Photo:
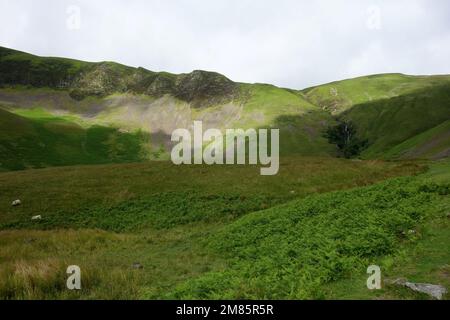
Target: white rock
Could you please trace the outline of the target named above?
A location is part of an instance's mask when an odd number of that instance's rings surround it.
[[[37,216],[32,216],[31,220],[41,220],[42,219],[41,215],[35,215]]]
[[[21,205],[21,200],[15,200],[12,202],[12,206],[17,206]]]

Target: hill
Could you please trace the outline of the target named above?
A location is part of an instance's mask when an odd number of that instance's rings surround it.
[[[450,133],[445,123],[450,117],[450,76],[408,76],[400,74],[382,74],[341,81],[303,90],[302,92],[309,101],[332,113],[339,120],[350,120],[357,126],[359,138],[368,140],[369,146],[361,155],[366,158],[440,158],[447,157],[450,149],[450,145],[446,137]],[[422,146],[414,143],[424,143],[424,135],[431,139],[432,133],[425,133],[434,128],[439,128],[440,135],[444,137],[434,144],[425,152],[418,151]],[[403,147],[416,150],[398,154]]]
[[[270,209],[280,213],[280,220],[274,219],[275,225],[287,218],[286,207],[292,201],[327,192],[360,187],[392,177],[421,173],[425,167],[412,163],[388,163],[380,161],[349,161],[344,159],[291,157],[281,159],[280,173],[274,177],[260,176],[257,166],[176,166],[168,162],[160,162],[63,167],[0,173],[0,299],[31,298],[67,298],[100,299],[163,298],[170,293],[182,289],[177,286],[213,271],[226,270],[234,259],[208,247],[212,239],[223,235],[222,229],[230,225],[241,225],[240,219],[249,215],[260,217]],[[83,271],[83,286],[80,292],[68,291],[65,286],[67,263],[79,265]],[[279,241],[280,248],[290,244],[287,235]],[[22,200],[22,206],[12,207],[11,201],[18,198]],[[132,269],[133,262],[142,263],[143,269]],[[268,220],[266,232],[276,232]],[[33,215],[42,215],[42,220],[30,220]],[[259,230],[266,228],[258,223],[254,227]],[[250,228],[248,236],[253,236]]]
[[[18,148],[29,151],[22,153],[26,165],[21,164],[17,167],[34,167],[59,164],[103,163],[113,158],[129,161],[156,159],[167,159],[172,145],[170,138],[172,131],[178,128],[191,128],[193,120],[202,120],[205,128],[266,128],[275,127],[280,129],[281,155],[332,156],[337,155],[336,146],[329,144],[324,135],[325,129],[339,121],[352,121],[356,125],[358,138],[368,140],[368,148],[359,156],[371,159],[425,158],[436,159],[449,156],[450,145],[445,137],[449,134],[445,122],[450,118],[450,76],[410,76],[399,74],[381,74],[335,82],[299,91],[265,84],[248,84],[235,82],[218,73],[198,70],[187,74],[174,74],[130,67],[111,62],[86,62],[62,58],[39,57],[22,52],[0,47],[0,104],[3,109],[26,118],[30,115],[43,112],[73,123],[66,127],[68,136],[72,127],[80,126],[87,132],[92,128],[104,127],[102,140],[115,141],[117,132],[123,133],[120,137],[128,136],[139,145],[122,152],[126,154],[119,157],[92,157],[84,155],[83,139],[72,140],[79,152],[78,162],[63,160],[59,161],[36,161],[31,159],[35,150],[18,142]],[[432,141],[433,127],[439,132],[438,143]],[[4,150],[15,150],[2,139]],[[17,161],[4,159],[3,163]],[[64,132],[64,126],[59,127],[60,132]]]
[[[236,83],[217,73],[198,70],[188,74],[176,75],[164,72],[155,72],[140,68],[134,68],[110,62],[93,63],[61,58],[40,57],[0,47],[0,104],[10,112],[26,117],[30,114],[43,111],[57,117],[63,116],[86,127],[93,126],[109,127],[113,130],[143,136],[141,147],[146,149],[145,159],[167,158],[171,145],[170,136],[173,130],[179,128],[190,128],[194,120],[202,120],[205,128],[263,128],[276,127],[281,129],[281,154],[325,155],[333,154],[335,148],[321,134],[328,124],[335,122],[329,114],[309,102],[296,92],[265,84],[252,84]],[[128,158],[139,159],[142,155],[135,154]]]
[[[139,133],[133,134],[120,132],[112,128],[101,126],[91,126],[86,128],[74,121],[69,117],[57,117],[43,111],[35,110],[22,110],[21,115],[8,112],[0,107],[0,168],[10,170],[80,164],[87,164],[138,161],[143,159],[141,147],[144,141],[144,136]]]

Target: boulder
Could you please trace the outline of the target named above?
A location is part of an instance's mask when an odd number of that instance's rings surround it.
[[[392,280],[386,280],[385,282],[386,284],[390,284],[402,286],[406,287],[412,290],[417,292],[424,293],[440,301],[447,292],[447,289],[441,285],[437,285],[424,283],[416,283],[410,282],[403,278],[398,278],[400,279]]]
[[[17,199],[18,200],[15,200],[12,202],[12,206],[17,206],[21,205],[21,200]]]
[[[429,295],[438,300],[441,300],[442,298],[447,292],[446,288],[440,285],[436,285],[423,283],[417,283],[407,282],[403,285],[413,290],[414,291],[424,293]]]
[[[41,220],[42,219],[41,215],[35,215],[37,216],[32,216],[31,220]]]

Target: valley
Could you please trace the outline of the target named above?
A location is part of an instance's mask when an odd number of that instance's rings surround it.
[[[381,266],[383,281],[404,277],[416,281],[438,283],[450,288],[449,270],[450,106],[450,76],[412,76],[400,74],[381,74],[340,81],[305,89],[286,89],[267,84],[237,83],[218,73],[198,70],[180,75],[130,67],[111,62],[87,62],[61,58],[40,57],[6,48],[0,48],[0,299],[429,299],[385,281],[381,290],[366,290],[367,266],[374,264]],[[176,129],[194,130],[193,121],[203,121],[203,129],[279,129],[280,155],[279,172],[272,176],[261,176],[259,165],[175,165],[169,160],[172,147],[171,134]],[[346,159],[325,135],[326,130],[344,121],[355,124],[357,138],[368,141],[360,153]],[[77,264],[82,270],[82,290],[72,291],[66,289],[66,267]]]

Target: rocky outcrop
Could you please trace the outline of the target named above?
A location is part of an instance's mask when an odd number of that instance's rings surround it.
[[[142,68],[134,68],[111,62],[91,63],[59,58],[47,58],[35,56],[21,52],[0,47],[0,86],[7,86],[22,85],[34,87],[47,87],[69,91],[71,99],[82,100],[89,96],[103,97],[115,93],[128,93],[143,94],[159,98],[165,95],[171,95],[183,101],[191,103],[195,107],[200,107],[230,102],[239,96],[239,85],[219,73],[197,70],[190,73],[177,75],[165,72],[155,72]]]
[[[238,96],[238,85],[219,73],[196,70],[191,73],[179,75],[177,78],[176,85],[175,96],[180,99],[188,102],[192,102],[194,106],[198,106],[214,104],[220,104],[228,102],[232,100]]]

